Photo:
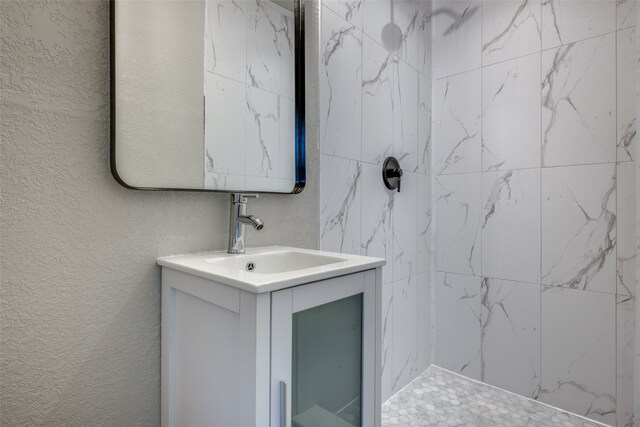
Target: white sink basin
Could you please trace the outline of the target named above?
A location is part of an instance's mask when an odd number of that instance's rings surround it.
[[[244,255],[232,255],[225,252],[215,252],[164,257],[157,260],[159,265],[222,283],[256,293],[263,293],[337,276],[375,268],[385,264],[385,259],[286,247],[249,248]]]
[[[243,270],[256,274],[279,274],[316,267],[343,262],[348,259],[344,257],[330,256],[320,253],[314,253],[293,249],[283,249],[266,252],[214,258],[207,260],[207,262],[219,268],[238,270]]]

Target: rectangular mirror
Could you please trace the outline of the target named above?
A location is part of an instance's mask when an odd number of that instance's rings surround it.
[[[121,185],[136,189],[197,190],[203,191],[300,193],[305,185],[304,71],[302,0],[111,0],[111,171]]]

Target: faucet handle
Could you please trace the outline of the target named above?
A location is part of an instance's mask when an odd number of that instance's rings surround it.
[[[255,194],[235,193],[231,193],[231,202],[234,203],[246,203],[248,198],[259,198],[259,194]]]

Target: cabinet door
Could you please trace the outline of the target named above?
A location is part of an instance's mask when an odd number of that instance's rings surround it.
[[[272,296],[271,405],[271,427],[312,427],[316,426],[349,427],[374,426],[375,350],[375,273],[371,271],[346,276],[275,292]]]

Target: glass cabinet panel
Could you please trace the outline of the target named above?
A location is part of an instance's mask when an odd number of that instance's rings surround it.
[[[363,294],[357,294],[352,296],[294,313],[292,317],[292,350],[291,419],[293,427],[329,426],[334,427],[361,427],[362,398],[363,304]]]

